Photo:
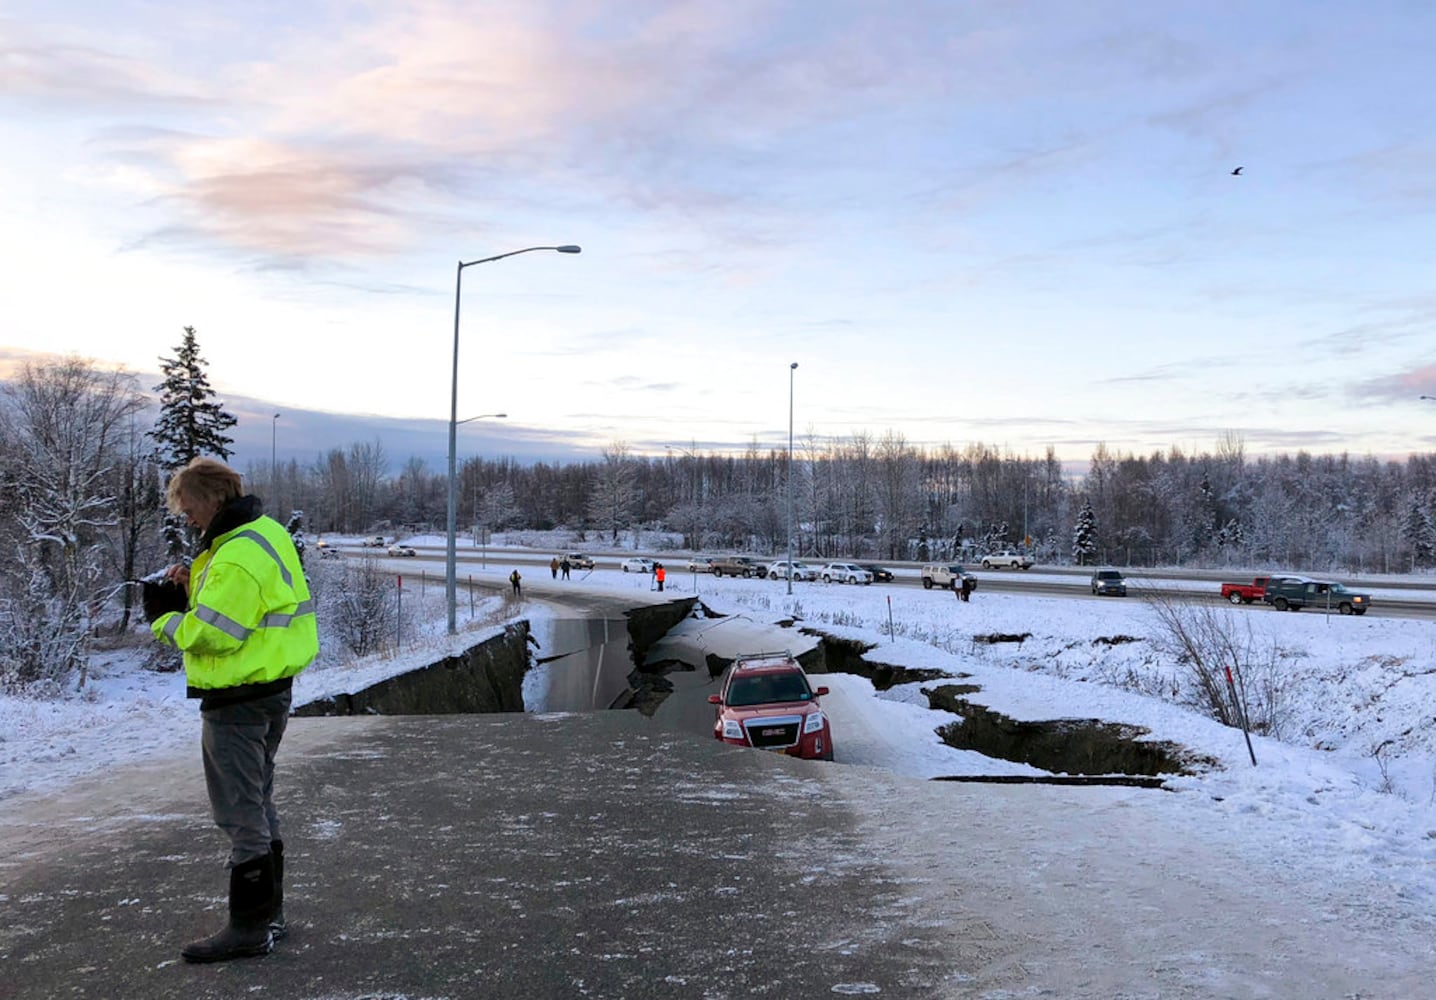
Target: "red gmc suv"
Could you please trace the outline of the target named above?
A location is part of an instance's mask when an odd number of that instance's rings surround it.
[[[709,696],[708,701],[715,706],[714,737],[726,743],[771,750],[807,759],[833,760],[833,744],[829,722],[817,699],[829,693],[828,687],[812,688],[804,669],[787,653],[765,653],[737,658],[724,676],[721,693]]]

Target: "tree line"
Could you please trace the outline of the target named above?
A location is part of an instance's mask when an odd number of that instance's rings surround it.
[[[842,438],[807,437],[795,445],[790,482],[787,450],[749,448],[736,455],[670,447],[663,456],[644,456],[615,441],[596,460],[523,464],[508,458],[465,457],[457,473],[458,516],[465,530],[570,530],[576,544],[614,542],[621,536],[658,539],[678,535],[692,551],[770,554],[785,550],[791,502],[796,553],[809,559],[971,560],[997,547],[1025,547],[1042,563],[1238,566],[1278,570],[1403,572],[1428,568],[1436,551],[1431,509],[1436,489],[1436,454],[1411,455],[1403,461],[1306,453],[1248,456],[1238,435],[1224,434],[1209,452],[1116,453],[1099,444],[1082,476],[1069,476],[1051,448],[1039,457],[1014,455],[980,443],[922,448],[893,433],[859,433]],[[163,482],[197,454],[229,458],[227,430],[234,422],[208,384],[193,328],[187,328],[173,357],[160,359],[165,380],[147,391],[131,376],[76,358],[25,365],[0,395],[0,540],[9,558],[0,562],[0,686],[80,670],[87,636],[129,624],[130,595],[123,582],[181,556],[193,539],[164,513]],[[441,531],[446,519],[448,478],[414,457],[395,466],[379,440],[331,450],[310,462],[258,463],[240,471],[274,517],[321,533]]]

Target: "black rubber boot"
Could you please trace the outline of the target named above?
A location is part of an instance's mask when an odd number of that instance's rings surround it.
[[[269,919],[269,928],[273,938],[276,942],[287,936],[287,923],[283,908],[284,846],[282,840],[273,840],[271,844],[274,878],[274,887],[271,913]]]
[[[208,938],[188,944],[181,950],[185,961],[201,963],[225,961],[237,958],[261,956],[270,952],[273,941],[269,926],[274,894],[275,875],[272,855],[265,855],[230,869],[229,920],[225,928]]]

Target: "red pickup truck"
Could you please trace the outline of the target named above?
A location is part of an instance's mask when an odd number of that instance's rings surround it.
[[[1254,577],[1250,584],[1228,583],[1221,583],[1221,597],[1233,604],[1250,604],[1262,600],[1267,584],[1271,578],[1266,576]]]

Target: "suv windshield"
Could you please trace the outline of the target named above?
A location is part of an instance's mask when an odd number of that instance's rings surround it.
[[[1116,571],[1101,571],[1096,574],[1097,579],[1108,580],[1117,580],[1122,578],[1120,573]]]
[[[741,707],[776,702],[804,701],[810,699],[811,694],[803,675],[795,672],[734,677],[729,686],[726,702],[730,706]]]

